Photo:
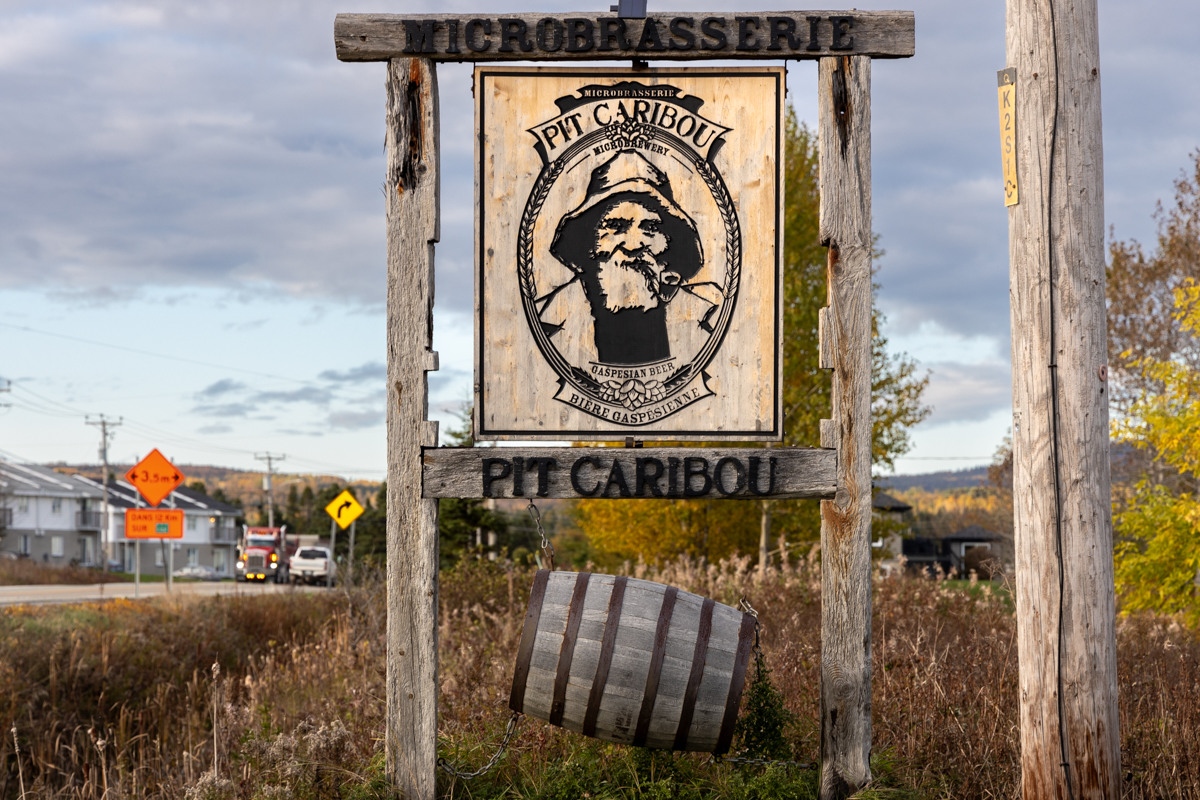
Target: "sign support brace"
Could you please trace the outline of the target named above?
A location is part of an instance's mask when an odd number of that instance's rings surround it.
[[[432,350],[434,275],[434,244],[440,238],[440,173],[438,92],[434,62],[423,58],[393,58],[388,63],[386,120],[387,166],[385,193],[387,225],[388,452],[387,565],[386,769],[391,785],[402,796],[416,800],[433,800],[436,793],[438,666],[438,500],[421,498],[421,448],[437,446],[437,423],[428,421],[427,371],[437,370],[437,355]]]

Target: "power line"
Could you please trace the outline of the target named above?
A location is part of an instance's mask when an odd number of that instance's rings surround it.
[[[250,370],[184,357],[150,351],[57,333],[29,327],[0,322],[0,327],[43,335],[95,346],[119,350],[136,354],[218,369],[280,380],[305,385],[317,385],[310,381],[265,373],[259,370]]]
[[[927,457],[905,456],[898,456],[895,460],[989,460],[994,457],[990,456],[949,456]]]
[[[167,443],[209,452],[236,455],[254,455],[256,451],[244,448],[224,446],[178,433],[163,430],[131,419],[127,420],[122,419],[123,424],[144,436],[156,438]],[[24,386],[10,383],[13,389],[24,394],[31,395],[33,399],[18,397],[12,407],[61,419],[88,417],[89,413],[66,403],[42,395]],[[293,456],[294,461],[341,472],[360,474],[377,474],[387,472],[383,469],[370,469]]]

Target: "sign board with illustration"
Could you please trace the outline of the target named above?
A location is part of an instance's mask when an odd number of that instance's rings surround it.
[[[492,67],[476,69],[477,134],[477,350],[476,437],[480,439],[573,439],[776,440],[781,439],[783,119],[786,71],[781,67],[702,69],[574,69]]]

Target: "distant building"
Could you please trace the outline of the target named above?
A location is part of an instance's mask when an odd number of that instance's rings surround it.
[[[876,489],[873,493],[872,504],[872,548],[879,552],[879,567],[886,575],[898,567],[899,563],[896,557],[900,555],[902,538],[911,532],[911,516],[912,506],[893,496]]]
[[[242,510],[191,489],[180,487],[172,492],[158,507],[184,510],[184,535],[182,539],[168,540],[141,540],[141,572],[162,572],[170,562],[175,570],[185,566],[210,566],[219,574],[233,576],[239,530],[236,519],[242,515]],[[108,483],[110,523],[108,527],[110,550],[123,571],[133,572],[137,541],[125,538],[125,510],[148,507],[134,486],[122,480],[110,479]],[[100,494],[101,482],[79,475],[71,476]]]
[[[113,567],[132,572],[134,568],[135,541],[125,539],[124,513],[127,508],[147,507],[134,487],[121,480],[109,479],[109,525],[103,526],[103,491],[100,481],[78,474],[63,474],[45,467],[0,460],[0,555],[31,559],[53,566],[103,566],[105,551],[112,553]],[[145,540],[141,552],[142,572],[162,571],[169,561],[176,569],[189,565],[211,566],[219,573],[232,576],[239,530],[237,522],[242,510],[190,489],[182,488],[175,490],[160,506],[184,510],[184,538],[177,540]],[[107,530],[109,548],[105,548],[104,531]]]
[[[897,498],[881,491],[876,490],[873,495],[872,503],[873,511],[901,515],[906,513],[912,511],[912,506]]]
[[[906,539],[901,542],[902,553],[909,568],[922,571],[931,571],[939,568],[947,575],[953,568],[960,577],[965,577],[971,569],[978,569],[981,557],[1002,560],[1000,549],[1003,538],[1000,534],[985,529],[978,525],[970,525],[940,539],[921,537]],[[985,553],[978,552],[976,548],[983,549]]]
[[[73,563],[88,566],[97,565],[102,560],[100,542],[102,491],[96,486],[89,486],[69,476],[44,467],[0,460],[0,553],[33,559],[46,564],[60,566]]]

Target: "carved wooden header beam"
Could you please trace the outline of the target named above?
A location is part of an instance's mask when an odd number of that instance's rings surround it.
[[[502,16],[448,15],[337,14],[335,22],[335,48],[340,61],[379,61],[411,55],[437,61],[499,61],[673,59],[816,59],[833,55],[856,55],[877,58],[905,58],[915,55],[915,17],[912,11],[854,11],[801,11],[718,14],[648,14],[644,20],[584,14],[518,14]]]
[[[483,448],[426,448],[423,452],[423,498],[541,497],[546,498],[715,498],[744,499],[833,498],[836,491],[837,454],[835,450],[808,448]]]

